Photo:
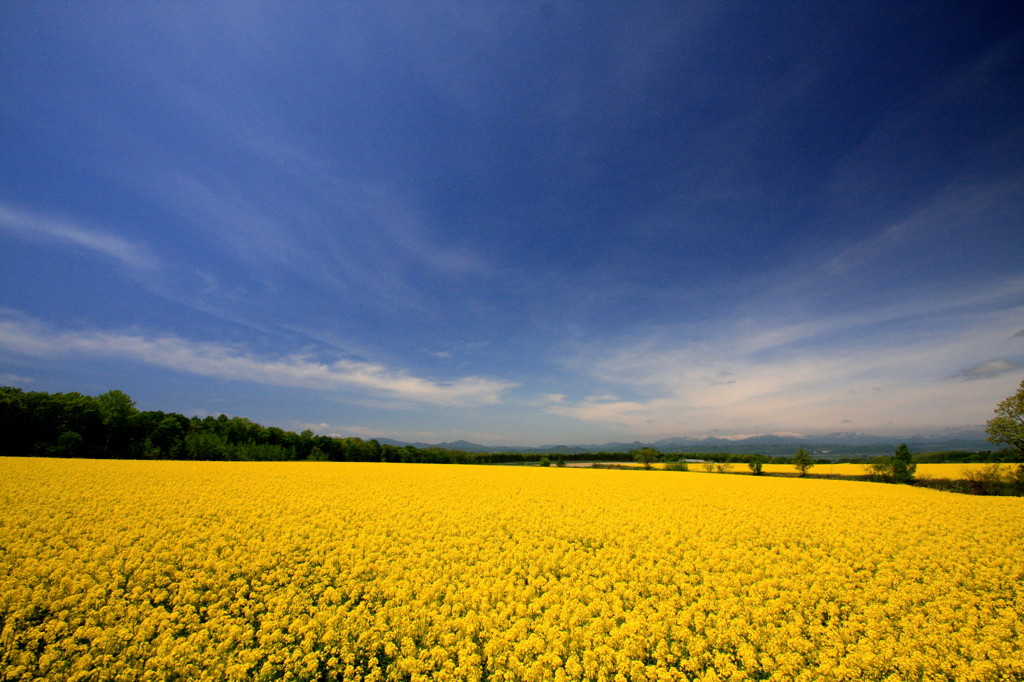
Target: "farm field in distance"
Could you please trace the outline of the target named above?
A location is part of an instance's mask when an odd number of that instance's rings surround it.
[[[916,463],[915,476],[922,479],[935,478],[961,479],[969,472],[978,473],[993,465],[986,463],[968,462],[970,463]],[[827,463],[823,464],[815,464],[811,470],[813,475],[865,476],[870,473],[869,465],[858,463]],[[777,474],[796,475],[798,471],[793,464],[779,464],[765,463],[763,467],[764,474]],[[747,464],[740,462],[731,463],[730,473],[741,474],[752,474]],[[689,463],[689,471],[704,472],[704,463]],[[615,463],[622,467],[642,468],[642,464],[631,461]],[[1002,471],[1010,472],[1017,464],[1005,464],[998,465]],[[664,469],[671,465],[660,462],[651,463],[652,468]],[[567,466],[584,466],[574,463],[567,463]],[[613,463],[598,463],[607,465]]]
[[[366,463],[197,462],[2,458],[0,464],[0,663],[3,680],[83,679],[614,680],[886,680],[989,680],[1024,679],[1024,498],[959,495],[906,486],[831,480],[575,469]]]

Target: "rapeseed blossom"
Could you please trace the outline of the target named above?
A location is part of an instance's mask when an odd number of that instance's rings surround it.
[[[995,680],[1024,679],[1024,499],[963,496],[917,488],[843,481],[571,469],[354,463],[128,462],[5,458],[0,461],[0,663],[3,679],[418,680]]]

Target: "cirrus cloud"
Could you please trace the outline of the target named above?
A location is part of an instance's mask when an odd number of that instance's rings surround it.
[[[361,390],[372,394],[418,403],[451,406],[494,404],[500,402],[503,393],[517,384],[470,375],[449,381],[435,381],[378,363],[346,359],[324,362],[303,354],[259,356],[236,346],[192,341],[173,336],[151,336],[101,331],[54,331],[38,321],[10,316],[0,321],[0,349],[37,357],[76,355],[116,357],[192,374],[260,384],[327,390]]]
[[[159,267],[160,263],[147,247],[130,241],[120,236],[73,221],[51,215],[28,211],[8,205],[0,204],[0,229],[26,238],[47,239],[72,245],[110,257],[135,270],[153,270]]]
[[[1020,370],[1024,365],[1006,359],[1000,358],[984,362],[965,369],[953,376],[965,380],[973,380],[991,378],[1016,371]]]
[[[1022,310],[1006,296],[1019,300],[1020,282],[1015,280],[986,293],[930,302],[912,301],[873,314],[859,311],[788,323],[765,316],[736,323],[690,340],[679,329],[627,336],[619,346],[583,346],[570,362],[616,394],[552,400],[544,409],[549,413],[592,423],[617,424],[656,437],[687,433],[730,433],[798,431],[866,430],[923,429],[933,424],[980,424],[1024,369],[1017,359],[1016,330]],[[971,362],[976,363],[951,375],[951,370]]]

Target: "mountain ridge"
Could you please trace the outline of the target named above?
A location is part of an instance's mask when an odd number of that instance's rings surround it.
[[[627,452],[648,446],[665,453],[702,452],[728,452],[756,454],[778,454],[782,451],[804,447],[818,454],[845,456],[856,454],[880,454],[887,449],[894,449],[903,442],[914,452],[941,450],[988,450],[995,447],[987,441],[984,426],[968,426],[910,435],[888,436],[857,432],[839,432],[815,435],[784,433],[753,434],[741,436],[672,437],[647,442],[636,440],[629,442],[614,441],[601,444],[552,444],[540,446],[489,446],[462,440],[436,443],[410,442],[378,437],[378,442],[401,447],[429,448],[434,447],[471,452],[514,452],[536,454],[580,454],[590,452]]]

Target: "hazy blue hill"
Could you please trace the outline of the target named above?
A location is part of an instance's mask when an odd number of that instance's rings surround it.
[[[468,452],[512,452],[538,454],[580,454],[592,452],[627,452],[644,447],[651,447],[665,453],[708,453],[790,455],[799,447],[809,448],[818,456],[837,458],[889,454],[901,443],[906,443],[913,452],[944,450],[991,450],[994,446],[986,441],[983,427],[965,427],[928,434],[916,434],[908,436],[884,436],[855,432],[842,432],[813,436],[800,436],[765,434],[736,439],[713,437],[700,438],[683,436],[663,439],[647,443],[638,441],[597,444],[549,445],[537,447],[509,446],[488,446],[463,440],[430,444],[420,442],[410,443],[383,438],[377,440],[382,443],[399,446],[410,445],[419,448],[437,447]]]

